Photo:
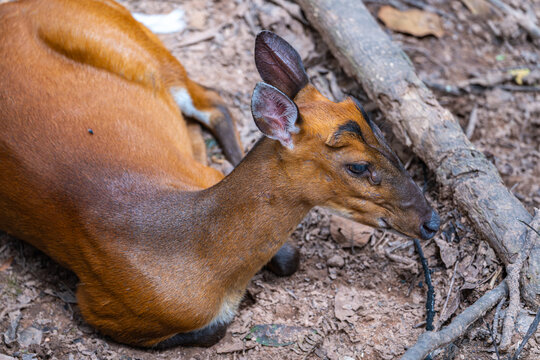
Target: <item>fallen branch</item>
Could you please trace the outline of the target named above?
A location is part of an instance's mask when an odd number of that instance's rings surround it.
[[[312,25],[316,28],[346,71],[360,82],[370,98],[375,102],[393,126],[394,133],[421,158],[435,174],[439,183],[449,189],[458,208],[468,215],[478,233],[484,237],[506,265],[514,263],[522,250],[525,241],[526,227],[517,220],[531,222],[532,216],[505,186],[494,165],[479,151],[470,142],[451,113],[442,107],[431,92],[416,75],[409,59],[398,46],[392,43],[386,33],[382,30],[361,1],[353,0],[297,0]],[[524,265],[521,280],[524,298],[531,304],[540,303],[540,256],[530,256]],[[540,252],[540,239],[535,239],[535,248]]]
[[[505,280],[494,289],[486,293],[472,305],[464,310],[461,314],[457,315],[451,323],[438,332],[426,332],[421,335],[416,344],[407,350],[405,354],[401,357],[401,360],[420,360],[425,358],[429,353],[454,341],[461,336],[467,329],[471,325],[483,316],[501,300],[506,294],[509,291]]]

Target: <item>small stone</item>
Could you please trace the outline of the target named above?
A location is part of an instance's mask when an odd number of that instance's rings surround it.
[[[337,255],[334,255],[327,260],[327,265],[330,267],[339,267],[339,268],[343,267],[345,263],[344,259],[340,256],[336,254]]]
[[[368,243],[373,233],[373,228],[333,214],[330,220],[330,232],[333,239],[344,248],[357,247],[363,247]]]
[[[22,348],[26,348],[31,345],[35,344],[39,345],[41,343],[42,337],[42,331],[31,326],[22,331],[18,336],[18,337],[17,341]]]

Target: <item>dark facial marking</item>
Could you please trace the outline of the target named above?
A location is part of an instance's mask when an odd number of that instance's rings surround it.
[[[390,161],[390,163],[400,170],[404,170],[404,168],[396,154],[393,151],[387,144],[382,133],[378,127],[370,118],[365,110],[362,106],[359,100],[352,96],[351,96],[356,106],[361,113],[363,117],[384,149],[385,151],[378,149],[378,151]]]
[[[334,135],[337,138],[342,135],[342,134],[347,132],[352,134],[352,135],[357,137],[365,142],[360,126],[355,121],[351,120],[349,120],[344,124],[340,126]]]

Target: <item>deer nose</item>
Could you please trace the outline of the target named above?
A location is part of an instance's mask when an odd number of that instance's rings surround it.
[[[426,240],[430,239],[436,234],[439,229],[440,223],[440,219],[438,215],[435,211],[432,210],[430,218],[426,221],[421,224],[420,228],[420,232],[422,239]]]

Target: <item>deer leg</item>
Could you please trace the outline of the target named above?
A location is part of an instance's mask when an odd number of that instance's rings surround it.
[[[209,88],[204,87],[186,78],[185,87],[179,87],[171,86],[170,90],[173,97],[176,102],[185,116],[195,119],[208,128],[216,138],[222,147],[224,153],[227,158],[233,165],[237,165],[243,157],[243,151],[239,137],[233,120],[221,96],[215,91]]]
[[[161,350],[177,346],[190,346],[209,347],[217,343],[225,336],[228,323],[215,323],[204,328],[186,333],[181,333],[177,334],[172,337],[157,344],[154,348],[158,350]]]
[[[206,147],[203,137],[202,132],[201,125],[197,123],[187,120],[187,128],[191,142],[194,156],[195,160],[204,165],[208,165]]]
[[[266,268],[278,276],[290,276],[298,270],[300,257],[298,248],[293,245],[289,242],[287,242],[277,252],[266,266]]]

